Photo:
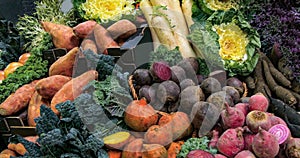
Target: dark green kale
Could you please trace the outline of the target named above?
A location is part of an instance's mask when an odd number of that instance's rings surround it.
[[[22,46],[23,42],[23,38],[20,36],[18,31],[15,27],[13,23],[13,22],[7,20],[1,17],[0,18],[0,70],[2,70],[10,63],[16,61],[18,61],[19,56],[23,53]]]
[[[151,52],[150,55],[150,65],[154,62],[163,61],[167,62],[170,66],[176,65],[178,63],[183,59],[179,50],[179,47],[174,48],[173,50],[169,50],[166,46],[162,45],[160,45],[156,50]]]

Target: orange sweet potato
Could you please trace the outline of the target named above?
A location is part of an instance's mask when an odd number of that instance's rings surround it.
[[[109,150],[108,153],[109,158],[121,158],[121,156],[122,152],[119,150]]]
[[[122,152],[122,158],[141,158],[142,156],[143,140],[144,139],[139,138],[137,139],[136,139],[127,144],[124,148]]]
[[[113,39],[110,34],[104,27],[99,24],[97,24],[94,29],[94,35],[97,47],[99,52],[102,53],[107,54],[107,48],[115,47],[119,47],[118,45]]]
[[[107,28],[107,30],[110,34],[113,39],[115,40],[119,38],[125,39],[129,37],[135,33],[136,33],[137,29],[135,25],[135,24],[128,20],[124,19],[116,22]]]
[[[12,150],[8,149],[4,149],[3,152],[2,150],[0,154],[2,155],[6,154],[4,155],[13,156],[17,156],[17,153]],[[1,158],[1,157],[0,156],[0,158]],[[8,156],[8,158],[9,158],[9,157]]]
[[[87,39],[87,38],[83,40],[81,44],[82,50],[86,50],[89,49],[93,51],[93,52],[97,54],[97,47],[94,41],[90,39]]]
[[[36,81],[33,82],[28,84],[23,85],[14,92],[16,93],[11,94],[4,102],[0,104],[0,115],[6,116],[14,114],[18,112],[27,107],[28,103],[30,102],[31,98],[35,91],[35,87]]]
[[[88,20],[88,21],[83,22],[79,24],[74,27],[73,28],[73,29],[75,33],[78,37],[83,39],[87,37],[93,30],[97,23],[96,22],[92,20]]]
[[[70,50],[74,48],[79,46],[79,39],[75,34],[73,31],[73,28],[70,27],[65,25],[53,23],[52,22],[42,21],[41,24],[45,31],[49,33],[52,37],[52,39],[53,43],[56,48],[65,48],[68,50]]]
[[[68,100],[70,100],[72,101],[82,93],[83,91],[84,86],[88,84],[89,82],[98,78],[98,72],[94,70],[90,70],[86,72],[75,78],[74,78],[65,84],[53,97],[51,101],[51,108],[56,114],[60,114],[59,113],[55,106],[56,106],[56,104],[64,102]]]
[[[58,75],[62,75],[71,77],[73,73],[73,69],[76,58],[77,53],[79,52],[79,48],[77,47],[75,47],[71,50],[65,55],[61,57],[52,64],[49,69],[49,76]]]
[[[183,141],[179,141],[177,142],[172,142],[170,146],[167,151],[168,151],[168,158],[176,158],[177,154],[180,152],[181,148],[181,147],[184,143]]]
[[[48,100],[42,98],[42,96],[38,94],[37,90],[33,95],[29,103],[28,109],[27,112],[28,110],[27,121],[29,126],[36,126],[36,124],[34,120],[36,118],[40,116],[40,106],[43,104],[49,106],[50,104]]]
[[[35,84],[35,89],[39,95],[43,98],[47,99],[51,99],[55,94],[57,92],[62,88],[62,86],[72,79],[71,77],[60,75],[54,75],[42,79],[38,81],[36,85]]]
[[[13,143],[9,143],[7,147],[9,148],[7,149],[9,149],[16,152],[17,153],[21,155],[24,155],[27,151],[23,144],[19,143],[15,144]]]

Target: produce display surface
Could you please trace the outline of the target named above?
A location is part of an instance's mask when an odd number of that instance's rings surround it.
[[[36,0],[30,14],[20,15],[15,23],[0,16],[0,158],[18,157],[25,158],[176,158],[300,158],[300,11],[300,2],[292,0],[71,0],[71,9],[61,9],[66,0]]]

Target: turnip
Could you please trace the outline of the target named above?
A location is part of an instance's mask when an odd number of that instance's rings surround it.
[[[245,116],[243,112],[239,109],[234,107],[230,107],[228,103],[225,103],[226,109],[224,109],[221,113],[221,119],[223,126],[224,129],[232,128],[241,127],[244,125],[245,120]]]
[[[299,158],[300,156],[300,138],[291,138],[287,143],[286,150],[286,152],[285,150],[287,156],[290,158]]]
[[[197,149],[198,150],[193,150],[188,153],[186,157],[187,158],[215,158],[212,154],[208,152],[203,150]]]
[[[267,131],[270,133],[274,135],[275,135],[278,140],[278,143],[281,144],[287,141],[289,138],[291,134],[289,128],[287,126],[280,124],[278,124],[273,126]]]
[[[259,126],[260,127],[265,130],[269,130],[270,127],[271,129],[271,121],[268,114],[267,113],[262,111],[261,111],[256,110],[249,112],[246,117],[246,124],[251,131],[255,133],[259,132],[258,131]]]
[[[249,109],[250,111],[257,110],[266,112],[268,110],[269,102],[267,98],[261,93],[257,93],[253,95],[252,95],[249,100]]]
[[[220,137],[217,143],[217,148],[219,152],[229,157],[233,157],[234,156],[239,152],[244,149],[244,143],[243,132],[243,128],[239,127],[234,129],[233,128],[229,129],[226,130]]]
[[[256,158],[254,154],[250,151],[248,150],[244,150],[240,152],[233,158]]]
[[[260,158],[274,158],[279,152],[279,144],[277,138],[272,134],[261,128],[259,128],[259,132],[254,136],[253,141],[252,147],[255,154],[256,155]]]

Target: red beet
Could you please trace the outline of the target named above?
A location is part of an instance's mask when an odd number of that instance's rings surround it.
[[[221,154],[215,154],[214,157],[217,158],[227,158],[227,157]]]
[[[198,150],[193,150],[188,153],[186,157],[187,158],[214,158],[214,156],[210,153],[203,150],[197,149]]]
[[[256,158],[254,154],[250,151],[248,150],[244,150],[240,152],[233,158]]]
[[[269,116],[266,112],[256,110],[249,112],[246,117],[246,124],[250,130],[254,133],[257,133],[260,126],[262,129],[269,130],[270,127],[271,129],[271,121]]]
[[[226,130],[220,137],[217,143],[217,148],[219,152],[229,157],[233,157],[234,156],[239,152],[244,149],[244,143],[243,132],[243,128],[239,127],[234,129],[233,128],[229,129]]]
[[[221,112],[221,117],[222,123],[224,127],[224,129],[232,128],[241,127],[244,125],[245,120],[245,116],[243,112],[239,109],[234,107],[230,107],[229,104],[225,103],[226,109]]]
[[[249,104],[247,103],[239,103],[234,106],[235,107],[238,109],[239,109],[244,113],[245,117],[246,117],[249,111]]]
[[[253,151],[252,147],[253,139],[255,135],[255,134],[248,133],[244,135],[244,139],[245,145],[244,149],[247,150]]]
[[[172,76],[172,72],[170,67],[167,63],[163,62],[155,62],[151,65],[150,72],[154,80],[158,82],[160,81],[164,81],[169,80]]]
[[[277,139],[279,144],[283,144],[283,143],[287,142],[287,141],[290,137],[291,134],[289,128],[286,126],[282,124],[277,124],[273,126],[267,131],[270,133],[276,136]]]
[[[260,158],[274,158],[279,152],[279,144],[277,138],[272,134],[261,128],[259,128],[259,132],[254,136],[252,147],[255,154],[256,155]]]
[[[217,142],[219,138],[219,131],[215,130],[213,130],[212,133],[212,137],[209,143],[209,147],[214,148],[216,148]]]
[[[249,110],[251,111],[255,110],[264,111],[266,112],[268,108],[269,104],[269,102],[267,98],[261,93],[257,93],[253,95],[252,95],[249,100]]]
[[[291,138],[288,142],[286,147],[286,151],[285,151],[287,156],[290,158],[299,158],[300,156],[300,138]]]
[[[277,124],[281,124],[287,126],[286,122],[284,120],[277,116],[273,115],[271,116],[270,117],[272,127],[273,126]]]

